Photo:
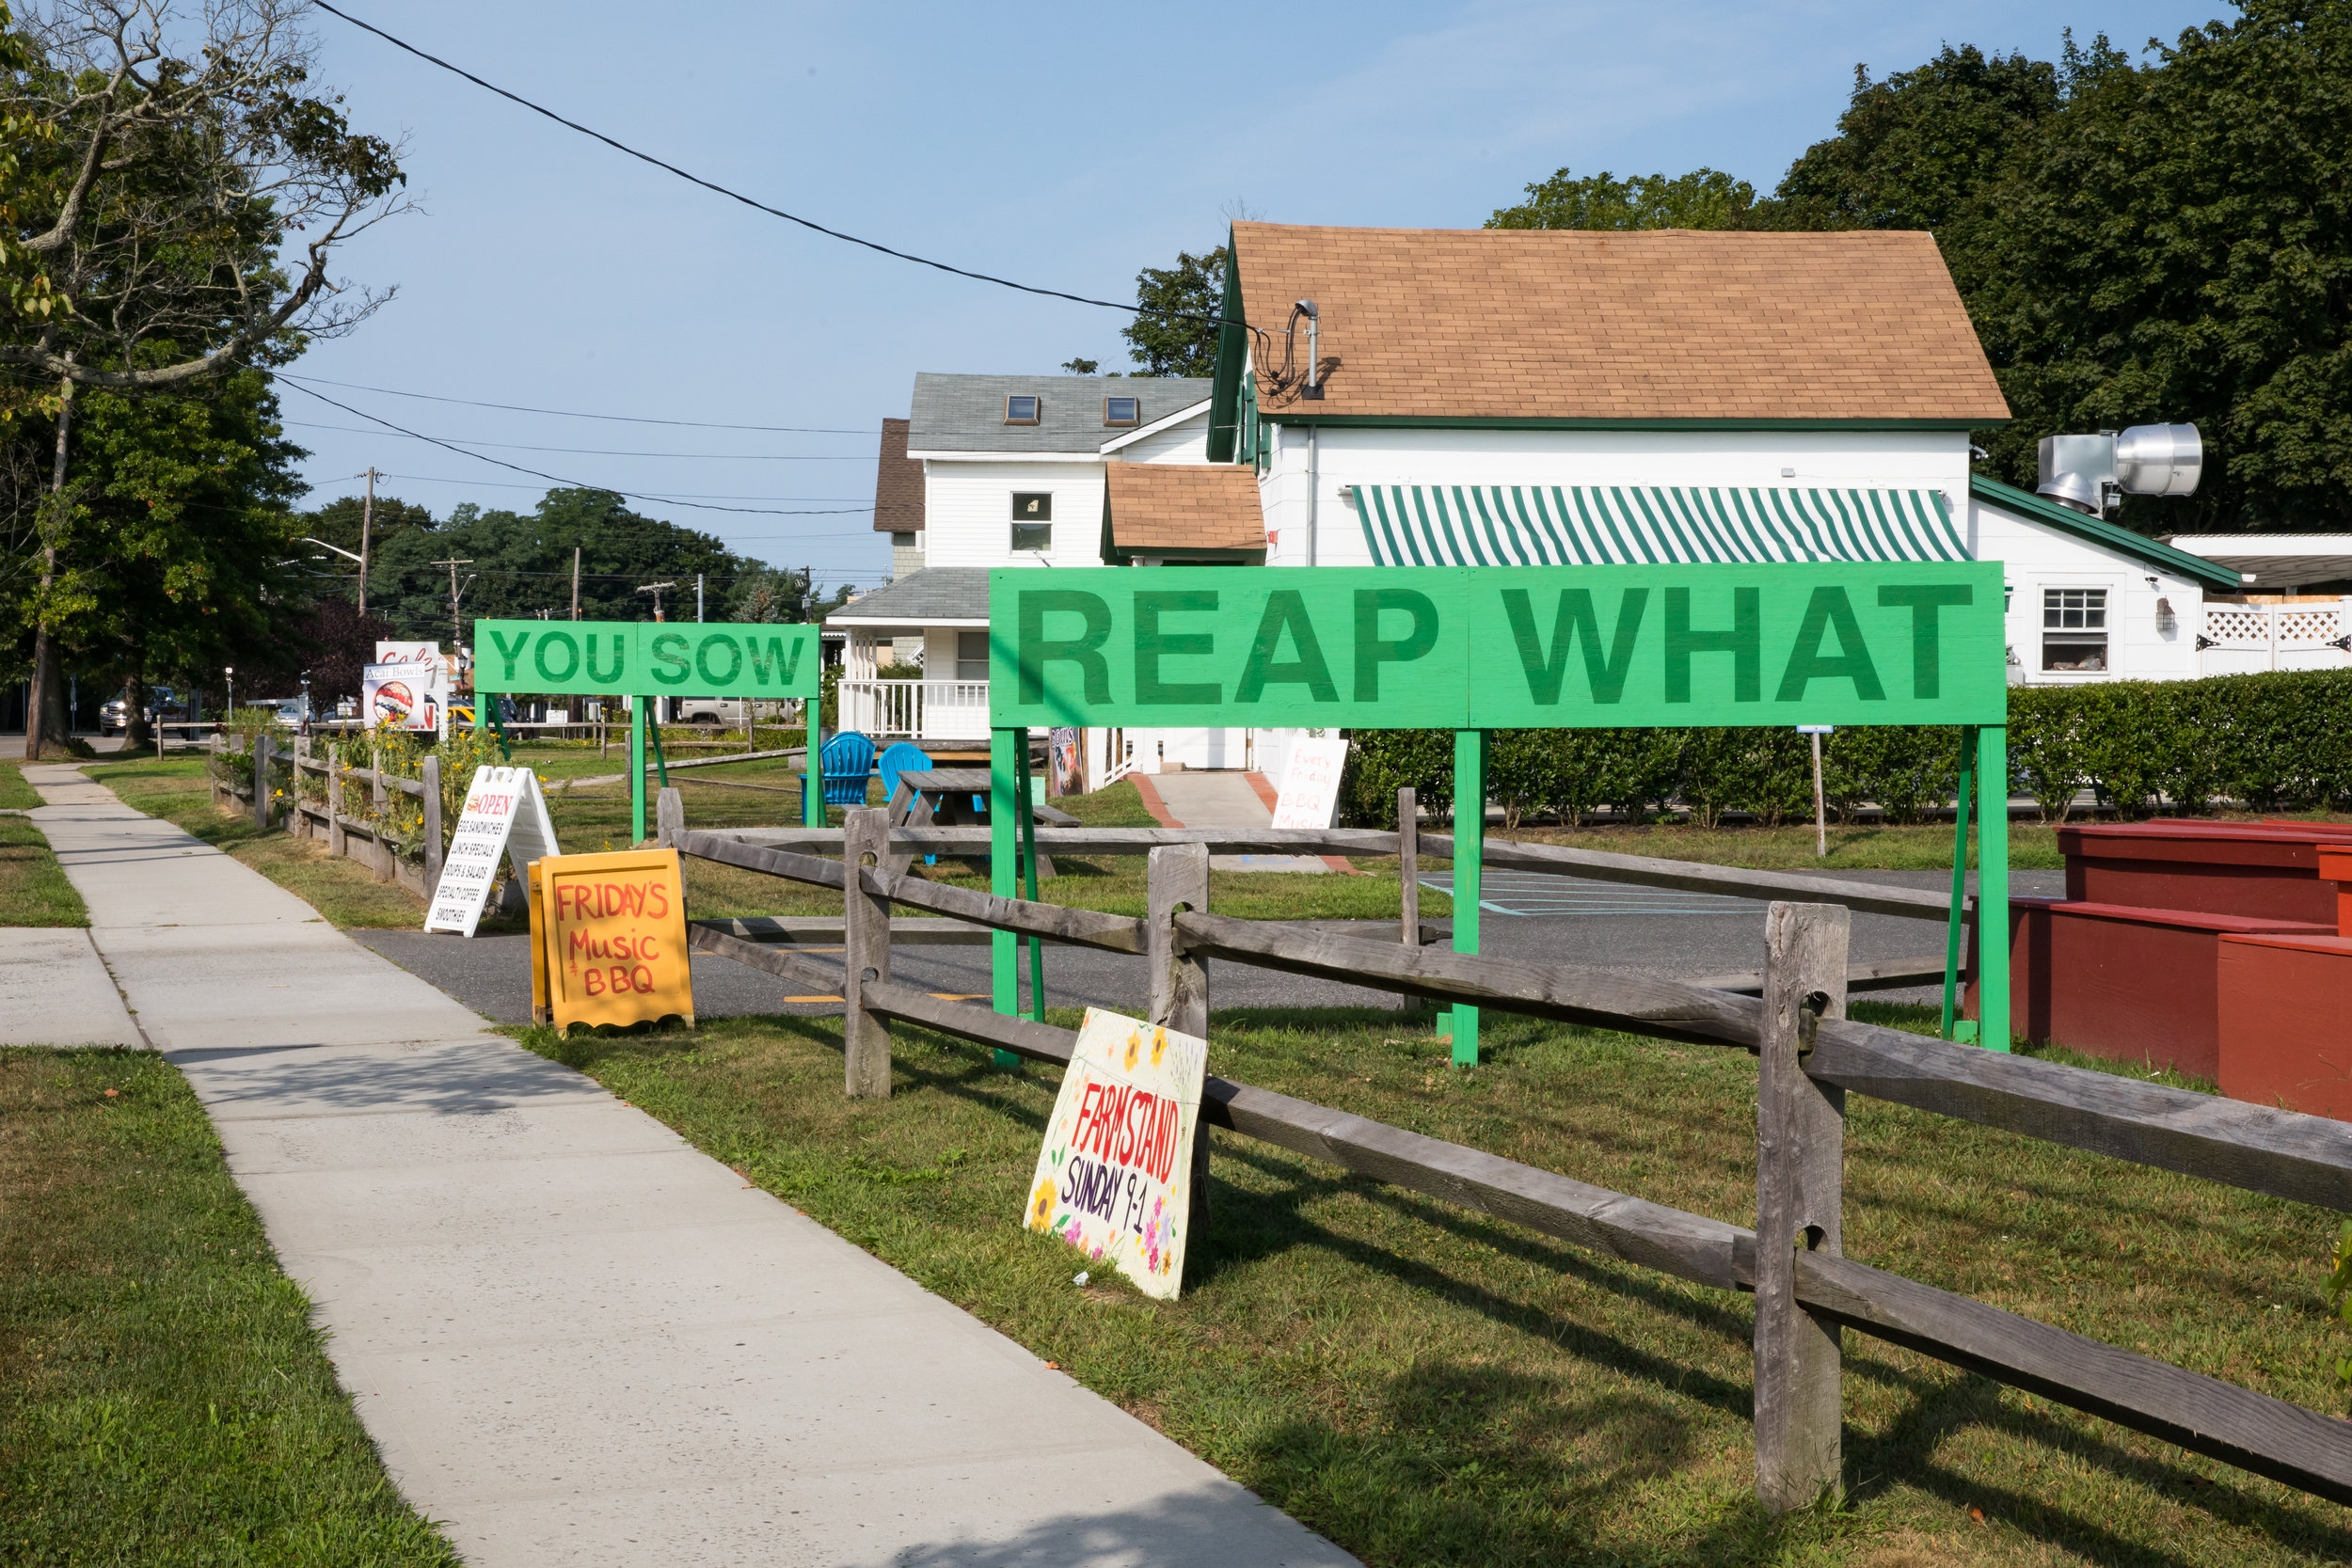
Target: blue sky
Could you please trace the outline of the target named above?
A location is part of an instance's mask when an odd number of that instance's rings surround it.
[[[1557,167],[1632,174],[1711,165],[1769,189],[1794,156],[1833,129],[1859,61],[1879,74],[1921,63],[1947,40],[2056,57],[2064,25],[2128,48],[2226,13],[2215,1],[1912,8],[1838,0],[1735,5],[1352,4],[1218,8],[1129,6],[458,4],[456,0],[338,0],[346,10],[557,111],[775,205],[907,250],[1099,298],[1132,298],[1136,269],[1216,244],[1236,202],[1269,221],[1470,228]],[[294,374],[396,391],[617,415],[847,432],[796,434],[671,428],[517,414],[322,385],[324,393],[417,432],[481,443],[482,452],[582,483],[804,515],[767,515],[639,503],[777,564],[814,565],[821,582],[877,582],[888,552],[861,509],[870,502],[878,420],[905,413],[916,371],[1050,372],[1076,354],[1123,367],[1122,315],[968,282],[843,245],[689,187],[320,14],[320,78],[342,90],[357,126],[406,138],[405,166],[421,207],[348,247],[342,275],[398,295],[358,331],[306,354]],[[446,514],[458,501],[529,509],[544,483],[386,432],[289,388],[282,400],[316,503],[350,492],[370,464],[391,475],[378,488]]]

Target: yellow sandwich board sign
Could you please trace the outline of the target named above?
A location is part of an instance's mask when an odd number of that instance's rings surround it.
[[[1119,1268],[1148,1296],[1173,1300],[1180,1292],[1189,1218],[1193,1143],[1204,1082],[1205,1041],[1098,1008],[1088,1009],[1035,1168],[1025,1222],[1029,1229],[1057,1235],[1089,1258]]]
[[[541,858],[532,865],[533,1019],[565,1028],[574,1023],[625,1025],[675,1015],[691,1025],[694,1018],[679,860],[674,849]]]

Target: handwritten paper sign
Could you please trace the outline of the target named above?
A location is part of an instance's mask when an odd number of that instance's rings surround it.
[[[675,1015],[691,1025],[694,1019],[679,858],[672,848],[544,858],[536,863],[539,898],[533,902],[533,932],[540,944],[549,1018],[561,1029],[575,1023],[625,1025]]]
[[[1089,1008],[1065,1075],[1036,1168],[1025,1214],[1027,1228],[1056,1234],[1089,1258],[1115,1265],[1147,1295],[1175,1300],[1181,1289],[1184,1243],[1188,1230],[1193,1144],[1205,1070],[1205,1041],[1099,1008]]]
[[[559,853],[553,829],[535,774],[528,768],[481,767],[471,781],[423,927],[424,931],[452,930],[471,938],[487,903],[501,854],[511,855],[517,879],[528,888],[528,867],[540,857]]]
[[[1333,825],[1348,746],[1345,739],[1308,737],[1294,741],[1271,824],[1276,829],[1327,829]]]

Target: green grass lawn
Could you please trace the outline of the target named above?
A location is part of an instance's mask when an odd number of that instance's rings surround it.
[[[580,1068],[732,1166],[1068,1371],[1374,1564],[1726,1563],[2314,1563],[2352,1558],[2345,1511],[1853,1333],[1847,1336],[1845,1504],[1773,1523],[1754,1508],[1749,1299],[1672,1280],[1244,1139],[1216,1134],[1213,1219],[1196,1237],[1181,1302],[1156,1306],[1116,1281],[1073,1285],[1077,1256],[1019,1225],[1057,1071],[993,1069],[983,1049],[901,1028],[889,1101],[845,1101],[837,1020],[716,1020],[698,1030],[558,1039],[548,1030],[516,1031],[530,1047]],[[2352,1340],[2325,1316],[2322,1280],[2334,1216],[1856,1097],[1851,1105],[1846,1206],[1849,1253],[1867,1261],[2311,1406],[2344,1410],[2329,1370]],[[1454,1072],[1423,1016],[1227,1012],[1215,1015],[1211,1070],[1739,1224],[1754,1221],[1754,1066],[1744,1054],[1489,1015],[1486,1066]],[[1872,1020],[1924,1027],[1926,1010],[1860,1004]]]
[[[43,803],[38,793],[23,777],[21,758],[0,762],[0,809],[30,809],[39,807]]]
[[[52,1568],[72,1564],[455,1566],[456,1554],[394,1491],[332,1370],[302,1291],[279,1271],[258,1221],[227,1171],[209,1121],[177,1070],[151,1053],[0,1050],[0,1562]]]
[[[87,907],[65,875],[40,830],[31,821],[22,816],[0,816],[0,927],[87,927]]]

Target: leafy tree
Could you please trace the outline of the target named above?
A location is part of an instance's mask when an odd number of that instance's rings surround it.
[[[2010,160],[1944,241],[2016,419],[1981,437],[1998,472],[2030,483],[2039,436],[2157,420],[2194,420],[2207,438],[2205,478],[2193,500],[2126,499],[2124,520],[2152,529],[2338,531],[2352,525],[2352,5],[2341,0],[2246,0],[2239,20],[2185,31],[2138,69],[2109,50],[2072,51],[2060,69],[2065,103]]]
[[[1835,135],[1815,144],[1794,162],[1759,215],[1762,226],[1782,229],[1943,229],[1966,210],[2035,131],[2060,108],[2061,91],[2057,68],[2017,54],[1987,55],[1974,46],[1947,46],[1926,65],[1873,81],[1866,65],[1855,68],[1855,85]]]
[[[1565,166],[1546,180],[1524,187],[1530,200],[1494,212],[1484,227],[1503,230],[1719,230],[1753,227],[1748,217],[1756,200],[1752,185],[1707,166],[1672,178],[1661,173],[1618,179],[1607,171],[1579,179]]]
[[[361,554],[365,500],[361,497],[343,496],[298,517],[300,533],[357,555]],[[367,531],[370,554],[403,533],[436,529],[437,523],[428,508],[390,497],[379,496],[374,499]],[[329,592],[326,579],[341,577],[355,593],[358,566],[342,556],[314,549],[310,554],[320,581],[318,592]]]
[[[1060,368],[1073,375],[1092,376],[1100,372],[1100,361],[1074,356],[1073,358],[1063,363]]]
[[[125,681],[136,694],[151,681],[215,688],[221,664],[256,665],[293,636],[306,600],[290,504],[302,486],[293,468],[302,451],[283,439],[268,379],[259,371],[242,371],[184,392],[132,396],[107,389],[88,389],[77,400],[75,480],[62,496],[48,489],[54,416],[26,415],[10,431],[0,470],[0,512],[38,512],[56,557],[44,594],[36,570],[16,572],[1,594],[14,617],[18,657],[28,658],[36,601],[46,606],[51,644],[86,673]]]
[[[1201,255],[1181,252],[1171,268],[1146,267],[1137,274],[1136,303],[1145,309],[1120,330],[1131,345],[1131,357],[1147,376],[1208,377],[1214,371],[1228,251],[1222,245]]]
[[[310,46],[299,26],[302,0],[211,0],[198,16],[182,16],[172,0],[39,0],[2,51],[13,160],[7,172],[8,313],[0,319],[0,362],[54,386],[51,500],[40,518],[28,757],[62,724],[62,682],[50,600],[62,579],[57,549],[75,519],[69,483],[77,391],[147,394],[183,387],[298,352],[303,340],[349,329],[384,297],[332,284],[328,272],[335,247],[401,206],[396,148],[349,129],[337,99],[306,93]]]

